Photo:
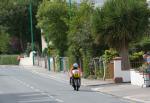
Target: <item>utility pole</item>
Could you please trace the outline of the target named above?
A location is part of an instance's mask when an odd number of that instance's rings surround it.
[[[30,4],[29,8],[30,14],[30,25],[31,37],[31,43],[33,55],[32,59],[33,57],[33,66],[34,64],[34,51],[33,53],[34,49],[34,43],[33,38],[34,38],[33,34],[34,36],[33,31],[33,27],[32,14],[32,4],[31,0],[30,0]]]

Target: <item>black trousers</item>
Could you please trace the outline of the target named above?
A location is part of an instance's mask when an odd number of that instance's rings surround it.
[[[73,81],[74,78],[72,77],[70,77],[70,85],[72,85]],[[81,78],[79,78],[80,86],[81,84]]]

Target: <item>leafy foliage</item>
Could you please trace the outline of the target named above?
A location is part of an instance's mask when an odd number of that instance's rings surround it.
[[[118,50],[121,57],[122,57],[123,63],[123,68],[125,69],[129,69],[129,64],[128,53],[129,43],[134,40],[138,38],[136,37],[141,37],[146,31],[148,27],[149,21],[150,12],[145,1],[137,0],[107,0],[102,8],[97,8],[97,9],[94,16],[93,17],[95,32],[98,38],[102,39],[109,47],[112,47]]]
[[[131,55],[130,54],[130,58],[131,62],[138,62],[143,60],[143,58],[144,52],[142,51],[138,52],[136,52]]]
[[[125,40],[126,44],[127,43],[142,35],[148,27],[149,20],[148,22],[149,14],[149,10],[146,5],[146,3],[140,0],[125,0],[127,1],[121,0],[108,0],[101,9],[99,8],[98,7],[95,13],[95,19],[94,17],[95,26],[95,30],[97,34],[104,38],[106,43],[110,45],[108,46],[112,46],[118,49],[119,48],[122,46],[122,40]],[[120,44],[117,43],[120,42]]]
[[[143,58],[144,52],[142,51],[138,52],[136,52],[132,53],[129,57],[130,59],[130,63],[132,68],[139,68],[141,65],[142,67],[142,65],[144,62]]]
[[[31,41],[30,28],[30,21],[29,10],[29,6],[30,0],[1,0],[0,3],[0,10],[1,8],[0,15],[0,25],[5,28],[7,28],[7,33],[11,34],[10,35],[10,41],[13,41],[13,38],[17,38],[16,43],[17,46],[14,47],[12,44],[15,44],[11,42],[10,44],[11,44],[10,50],[16,53],[17,52],[24,52],[25,49],[27,45],[28,44],[26,43]],[[35,36],[34,41],[37,41],[39,44],[41,40],[40,37],[40,31],[36,28],[35,27],[36,23],[35,14],[37,10],[37,6],[40,0],[32,0],[33,8],[32,10],[33,14],[33,25]]]
[[[6,33],[6,31],[2,30],[4,29],[0,27],[0,53],[7,53],[8,49],[9,41],[9,35],[10,34]]]
[[[139,40],[135,41],[132,43],[130,45],[131,50],[129,51],[142,51],[140,50],[145,51],[149,51],[150,49],[150,40],[149,35],[147,35],[142,37],[141,37]]]
[[[83,63],[85,67],[82,68],[89,69],[86,66],[88,65],[89,59],[86,59],[86,56],[89,56],[91,59],[91,52],[93,48],[92,49],[93,44],[92,29],[92,25],[91,17],[93,12],[93,8],[92,4],[87,3],[89,2],[84,1],[78,6],[75,2],[72,6],[71,15],[72,13],[70,20],[67,22],[69,26],[68,37],[68,41],[69,47],[68,51],[69,56],[72,60],[70,61],[77,62],[81,62],[83,58]]]
[[[109,63],[114,57],[118,56],[118,55],[117,51],[116,51],[112,49],[108,50],[105,50],[105,53],[103,54],[103,58],[106,63]]]
[[[67,17],[67,5],[65,1],[59,0],[50,1],[48,0],[44,0],[40,5],[38,9],[37,15],[38,23],[38,27],[42,28],[44,31],[46,39],[47,37],[48,44],[51,40],[56,48],[57,50],[58,48],[59,54],[60,56],[64,56],[64,54],[67,48],[67,32],[68,28],[65,22],[65,20]]]

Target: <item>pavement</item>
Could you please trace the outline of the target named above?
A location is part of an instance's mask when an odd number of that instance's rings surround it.
[[[137,86],[132,85],[129,83],[123,83],[121,84],[111,84],[103,86],[95,87],[97,88],[92,88],[92,90],[107,94],[122,98],[131,100],[143,103],[150,103],[150,88],[144,88]]]
[[[82,85],[85,86],[90,87],[91,89],[91,90],[102,93],[111,95],[116,97],[125,99],[133,101],[136,101],[134,102],[130,102],[133,103],[138,103],[136,102],[145,103],[150,103],[150,88],[144,88],[137,86],[132,85],[129,83],[113,84],[115,83],[111,80],[105,80],[107,81],[100,80],[96,80],[82,79]],[[35,66],[33,67],[25,67],[23,68],[31,70],[33,73],[40,74],[42,76],[53,78],[53,79],[58,80],[62,82],[68,83],[69,79],[69,74],[66,72],[51,72],[46,69]]]

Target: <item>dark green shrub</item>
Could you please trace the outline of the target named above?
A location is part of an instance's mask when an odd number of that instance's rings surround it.
[[[17,61],[17,56],[19,55],[0,55],[0,65],[18,65],[19,63],[19,61]]]
[[[133,68],[137,68],[141,66],[142,66],[143,62],[143,58],[144,52],[142,51],[140,52],[136,52],[132,53],[129,57],[131,66]]]
[[[114,57],[118,56],[118,55],[117,51],[116,51],[112,49],[108,50],[105,50],[105,52],[103,56],[103,60],[107,62],[105,63],[109,63]]]
[[[83,72],[84,76],[83,74],[84,78],[86,78],[90,75],[90,71],[89,66],[90,56],[86,55],[84,55],[83,58],[83,70],[84,74]]]

